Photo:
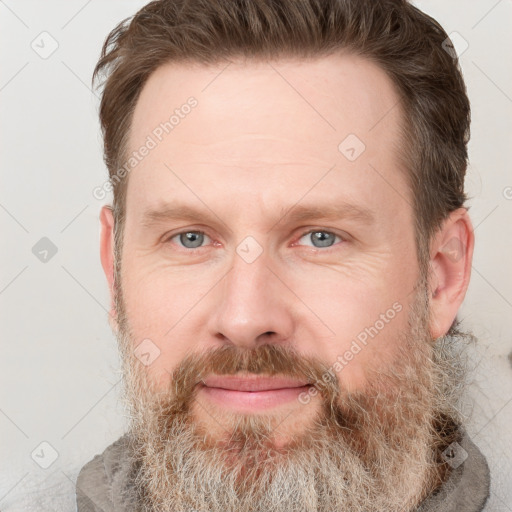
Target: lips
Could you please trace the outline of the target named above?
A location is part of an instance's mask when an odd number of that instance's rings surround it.
[[[256,392],[295,388],[300,388],[309,385],[307,381],[290,378],[280,377],[269,377],[257,375],[247,376],[232,375],[226,376],[212,376],[206,378],[202,381],[205,386],[211,388],[218,388],[228,390],[250,392]]]
[[[269,410],[298,402],[300,395],[309,389],[310,385],[307,381],[290,378],[266,376],[251,374],[253,375],[211,375],[202,380],[200,390],[201,396],[220,407],[246,414],[252,414]]]

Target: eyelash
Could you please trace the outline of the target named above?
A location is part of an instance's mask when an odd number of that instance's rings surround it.
[[[336,246],[342,242],[347,242],[348,240],[339,234],[335,232],[320,228],[314,228],[302,233],[297,240],[299,240],[305,236],[312,233],[319,232],[331,234],[340,239],[342,241],[336,243],[332,246],[321,248],[323,247],[306,246],[316,250],[321,250],[321,252],[329,252],[335,249]],[[198,230],[189,229],[189,230],[182,231],[174,234],[164,239],[164,244],[172,242],[171,240],[183,234],[188,233],[196,233],[205,235],[210,238],[208,234],[204,231]],[[189,248],[178,246],[182,249],[187,252],[191,252],[197,250],[204,249],[206,246],[195,248]]]

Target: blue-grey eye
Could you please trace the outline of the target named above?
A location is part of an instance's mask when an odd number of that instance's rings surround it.
[[[336,238],[342,239],[337,235],[328,231],[312,231],[307,233],[301,237],[301,241],[304,238],[312,242],[312,246],[318,248],[328,247],[332,246],[336,242]]]
[[[181,244],[186,248],[192,249],[200,247],[204,243],[205,234],[201,232],[197,231],[190,231],[188,232],[184,232],[177,235]]]

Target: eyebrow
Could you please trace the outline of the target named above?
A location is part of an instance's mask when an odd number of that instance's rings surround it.
[[[351,219],[366,224],[374,223],[376,216],[373,211],[366,207],[344,202],[339,203],[331,205],[319,206],[297,205],[289,209],[287,214],[286,210],[281,211],[281,219],[287,219],[287,221],[292,223],[315,219],[327,219],[332,220]]]
[[[321,220],[335,220],[350,219],[365,224],[371,224],[375,222],[376,216],[374,212],[368,208],[350,203],[342,202],[335,204],[322,206],[308,205],[296,205],[289,208],[281,208],[279,219],[275,222],[272,228],[283,221],[287,223],[296,223],[314,219]],[[225,223],[215,212],[208,208],[203,209],[199,209],[189,205],[177,203],[165,204],[157,208],[147,210],[143,213],[141,224],[144,227],[149,228],[156,224],[176,220],[196,221],[203,220],[212,220],[215,218],[227,227]]]

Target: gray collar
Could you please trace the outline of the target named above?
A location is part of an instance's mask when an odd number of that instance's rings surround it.
[[[453,468],[447,481],[434,493],[427,498],[416,511],[419,512],[479,512],[483,511],[488,499],[490,491],[490,472],[486,459],[464,430],[460,428],[461,438],[458,443],[454,443],[451,450],[445,450],[448,462]],[[447,457],[452,455],[452,461]]]

